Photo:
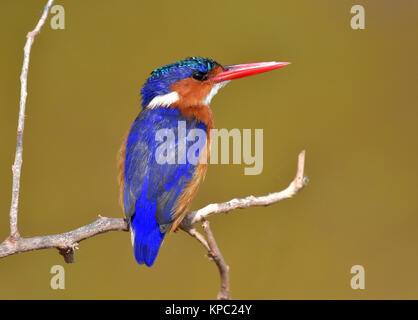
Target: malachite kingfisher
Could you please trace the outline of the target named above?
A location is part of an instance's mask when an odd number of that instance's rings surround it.
[[[288,65],[288,62],[265,62],[223,66],[210,58],[191,57],[165,66],[153,71],[141,90],[142,108],[124,139],[119,153],[118,170],[121,203],[130,225],[132,243],[136,260],[140,264],[145,264],[149,267],[153,265],[165,235],[169,232],[178,228],[206,173],[210,147],[210,130],[214,128],[214,120],[209,104],[217,92],[231,80],[240,78],[276,69]],[[188,157],[182,161],[158,161],[160,146],[168,142],[157,135],[165,130],[171,130],[175,135],[175,139],[171,139],[165,150],[164,157],[179,160],[181,147],[188,149],[194,145],[194,138],[190,139],[189,133],[196,129],[204,132],[203,142],[192,152],[200,161],[194,161]],[[180,133],[180,123],[187,134]]]

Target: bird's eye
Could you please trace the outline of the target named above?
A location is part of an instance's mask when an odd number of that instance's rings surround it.
[[[193,71],[192,78],[199,81],[203,81],[207,79],[207,74],[199,71],[195,71],[194,73]]]

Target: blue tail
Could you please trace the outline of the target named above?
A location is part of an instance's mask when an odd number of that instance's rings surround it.
[[[133,234],[133,240],[134,252],[136,260],[140,265],[145,263],[148,267],[152,266],[158,254],[162,242],[165,235],[165,233],[161,233],[158,223],[155,216],[155,212],[156,206],[152,205],[148,202],[146,206],[145,206],[138,201],[136,203],[135,214],[131,221],[131,226]]]

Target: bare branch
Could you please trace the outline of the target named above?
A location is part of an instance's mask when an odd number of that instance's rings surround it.
[[[17,136],[17,140],[15,158],[12,168],[13,175],[12,192],[12,198],[10,212],[10,241],[16,241],[20,237],[17,224],[18,216],[18,207],[20,188],[20,180],[22,163],[24,126],[27,90],[27,79],[31,48],[35,37],[40,31],[45,22],[54,0],[49,0],[45,7],[40,19],[34,30],[33,30],[27,34],[27,40],[24,49],[24,58],[22,70],[20,78],[21,83],[21,87]]]
[[[233,199],[224,203],[220,203],[210,204],[203,208],[188,214],[183,221],[181,225],[189,226],[202,221],[212,215],[222,213],[227,213],[236,209],[242,209],[255,206],[266,206],[271,205],[294,196],[307,184],[308,180],[304,175],[305,150],[303,150],[298,157],[298,164],[297,173],[294,179],[287,188],[279,192],[269,194],[269,195],[258,197],[250,196],[240,199]]]
[[[190,235],[195,238],[207,249],[208,253],[208,258],[215,262],[219,270],[221,283],[220,290],[217,296],[217,300],[230,300],[231,298],[230,294],[229,267],[226,263],[220,251],[210,227],[209,221],[204,220],[202,224],[204,230],[205,230],[208,240],[192,226],[191,227],[181,226],[182,230],[186,232]]]
[[[208,251],[208,252],[211,250],[207,241],[203,235],[196,230],[194,226],[185,228],[187,227],[180,226],[182,229],[184,231],[193,237],[201,243]]]
[[[216,242],[208,222],[205,218],[214,214],[223,213],[227,213],[232,210],[237,209],[242,209],[254,206],[267,206],[292,197],[304,187],[308,181],[304,174],[305,150],[298,155],[298,166],[296,175],[294,179],[286,189],[280,192],[270,194],[266,196],[258,197],[251,196],[241,199],[234,199],[228,202],[223,203],[211,204],[199,210],[188,213],[180,226],[187,233],[198,240],[208,251],[208,255],[216,264],[220,272],[221,284],[221,288],[218,294],[217,298],[221,300],[227,300],[231,299],[230,295],[229,268],[225,262]],[[203,221],[203,227],[207,235],[207,240],[194,228],[194,224]]]
[[[221,285],[220,290],[217,296],[218,300],[231,300],[230,291],[230,286],[229,267],[226,263],[219,249],[210,227],[209,221],[204,220],[202,224],[207,236],[208,242],[210,249],[208,255],[216,264],[219,270],[220,275]]]
[[[122,218],[113,218],[101,217],[89,225],[84,226],[72,231],[60,234],[34,237],[30,238],[25,238],[21,237],[14,241],[7,239],[0,245],[0,258],[17,253],[50,248],[56,248],[60,250],[60,253],[64,255],[66,262],[73,262],[69,255],[73,253],[79,243],[84,240],[93,236],[110,231],[128,231],[129,227],[126,220]]]
[[[68,255],[73,253],[75,246],[81,241],[94,236],[98,234],[110,231],[128,231],[129,227],[126,221],[121,218],[111,218],[101,217],[92,223],[76,230],[61,234],[28,238],[23,238],[13,239],[10,237],[0,244],[0,258],[20,252],[50,248],[54,248],[66,250],[67,256],[66,260],[72,260]],[[305,152],[303,151],[299,154],[298,167],[296,177],[289,186],[285,190],[265,196],[257,197],[252,196],[240,199],[234,199],[228,202],[211,204],[199,210],[188,213],[181,225],[181,229],[195,238],[210,252],[210,247],[209,238],[207,242],[203,235],[198,232],[193,225],[214,214],[225,213],[235,209],[241,209],[256,206],[267,206],[291,197],[304,187],[308,179],[303,176],[304,172],[304,166]]]

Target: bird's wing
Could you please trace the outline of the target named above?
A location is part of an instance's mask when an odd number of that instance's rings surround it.
[[[169,108],[158,108],[153,110],[145,109],[139,114],[132,127],[126,143],[124,170],[124,194],[123,198],[126,215],[130,218],[139,210],[144,210],[151,214],[153,210],[158,224],[167,228],[171,225],[178,200],[193,181],[193,177],[198,164],[192,161],[187,156],[184,163],[178,163],[178,153],[181,145],[186,145],[187,151],[193,143],[197,144],[196,140],[188,141],[185,136],[179,140],[178,121],[184,121],[187,135],[190,129],[201,129],[206,132],[204,123],[183,118],[177,110]],[[156,140],[156,134],[159,129],[165,130],[169,129],[175,136],[175,140],[170,143]],[[167,158],[173,157],[175,163],[158,163],[155,155],[162,151],[162,143],[166,143]],[[200,135],[198,145],[203,147],[205,143]]]

